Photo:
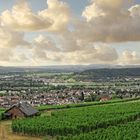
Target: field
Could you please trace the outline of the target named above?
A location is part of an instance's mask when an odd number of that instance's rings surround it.
[[[136,127],[137,131],[135,132],[139,131],[140,126],[138,121],[140,117],[140,100],[125,102],[118,103],[114,103],[99,105],[88,106],[86,107],[74,108],[59,110],[51,112],[50,116],[45,115],[43,116],[33,118],[23,119],[13,121],[12,126],[12,130],[15,132],[22,134],[38,136],[50,136],[54,138],[54,139],[63,140],[63,139],[70,140],[78,140],[84,137],[84,140],[89,140],[87,139],[92,138],[99,139],[106,140],[106,138],[111,139],[115,133],[116,138],[123,137],[123,136],[126,132],[128,136],[130,131],[132,130],[128,129],[132,127]],[[122,131],[120,130],[127,127],[127,131]],[[139,136],[134,133],[135,138]],[[113,131],[113,133],[110,132]],[[108,135],[110,134],[111,136]]]
[[[59,137],[58,136],[58,140],[83,140],[81,139],[88,140],[137,140],[135,139],[139,140],[140,138],[140,121],[135,121],[133,122],[129,122],[129,123],[116,126],[109,127],[106,129],[99,129],[92,132],[86,134],[82,134],[75,136]]]
[[[5,110],[0,108],[0,119],[1,121],[2,114],[4,111]]]

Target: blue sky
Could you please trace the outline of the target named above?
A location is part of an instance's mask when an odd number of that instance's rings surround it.
[[[24,37],[23,40],[27,41],[30,46],[33,45],[30,43],[37,38],[37,40],[42,41],[42,40],[46,43],[47,37],[49,36],[55,40],[55,43],[53,41],[49,44],[39,44],[41,48],[42,47],[46,45],[54,44],[53,45],[57,42],[56,40],[61,40],[60,43],[63,39],[62,45],[58,43],[58,46],[55,47],[57,48],[62,47],[62,46],[67,48],[62,48],[62,50],[65,50],[65,55],[66,54],[71,55],[67,58],[65,59],[71,58],[72,55],[70,54],[73,49],[75,54],[74,53],[75,60],[71,60],[69,64],[79,64],[77,63],[84,64],[88,64],[92,63],[91,59],[89,62],[85,59],[88,54],[84,53],[82,58],[85,60],[82,60],[76,55],[85,49],[82,49],[85,48],[90,44],[96,44],[96,42],[103,42],[103,45],[109,46],[109,51],[111,50],[111,52],[115,51],[110,48],[114,48],[117,53],[117,54],[114,52],[114,57],[116,54],[116,57],[115,57],[111,59],[107,58],[107,62],[106,61],[104,62],[103,59],[107,55],[112,53],[105,54],[104,53],[108,51],[103,52],[99,52],[101,53],[97,54],[103,58],[99,58],[96,54],[99,50],[95,53],[93,50],[92,59],[97,59],[97,63],[114,63],[119,63],[118,62],[120,58],[117,58],[118,53],[118,57],[125,58],[132,63],[134,62],[139,63],[140,55],[140,43],[139,39],[133,39],[138,37],[140,33],[133,33],[132,36],[132,41],[130,37],[131,36],[130,32],[128,30],[128,34],[130,34],[126,38],[125,35],[127,33],[121,33],[121,29],[119,29],[120,31],[120,35],[123,34],[125,39],[115,38],[113,37],[118,37],[118,35],[116,35],[117,31],[116,29],[114,32],[116,34],[113,34],[113,30],[108,27],[111,32],[109,32],[107,36],[110,36],[108,37],[104,36],[104,33],[98,37],[95,36],[98,34],[98,29],[96,32],[96,27],[94,26],[94,22],[96,23],[94,20],[90,22],[88,20],[94,19],[94,14],[99,7],[99,11],[97,11],[97,15],[101,18],[99,14],[102,10],[102,6],[98,5],[98,8],[94,9],[94,7],[90,1],[91,0],[55,0],[59,2],[60,3],[61,1],[66,2],[69,6],[72,13],[71,13],[73,17],[72,18],[76,19],[79,23],[80,19],[84,19],[85,21],[83,25],[81,24],[83,27],[83,29],[81,28],[82,33],[78,35],[77,40],[74,40],[74,39],[71,35],[63,33],[59,31],[54,32],[52,29],[48,29],[45,27],[42,28],[42,32],[37,29],[30,30],[29,28],[25,29],[27,27],[25,26],[21,26],[17,23],[15,24],[18,24],[13,27],[14,22],[16,21],[10,19],[10,27],[9,25],[9,21],[3,26],[8,26],[8,30],[10,28],[15,31],[20,33],[24,33]],[[54,57],[54,52],[52,52],[52,54],[45,52],[48,48],[47,47],[42,49],[43,51],[40,52],[40,54],[36,54],[37,57],[45,57],[41,61],[45,61],[40,65],[53,64],[57,64],[56,60],[60,60],[60,56],[56,55],[56,53]],[[31,8],[32,10],[32,14],[37,15],[38,12],[48,8],[47,5],[47,1],[45,0],[26,0],[26,1]],[[18,0],[0,0],[0,12],[1,14],[7,10],[11,11],[13,6],[16,5]],[[23,52],[22,56],[23,58],[28,56],[29,60],[32,56],[34,56],[33,52],[30,51],[32,50],[28,50],[26,45],[24,49],[20,48],[20,53],[18,53],[15,46],[14,50],[17,54],[17,55],[21,54]],[[85,46],[82,46],[83,48],[78,48],[78,45],[73,47],[77,47],[77,49],[73,48],[69,48],[70,45],[74,45],[73,43],[79,40],[87,43]],[[132,7],[140,4],[140,0],[134,0]],[[17,62],[12,63],[10,62],[8,63],[2,62],[2,64],[11,65],[18,65]],[[125,25],[129,27],[122,26],[122,31],[123,29],[124,28],[133,28],[133,23],[131,24],[130,22],[130,25]],[[3,17],[2,19],[7,20],[9,20],[9,16],[13,17],[12,13],[9,14],[12,14],[7,17]],[[31,60],[34,61],[35,65],[39,62],[35,57]],[[62,13],[58,13],[58,15],[62,14],[64,19],[65,17],[68,18],[67,12],[66,15]],[[103,23],[99,23],[99,24],[99,32],[103,25],[105,24]],[[88,38],[86,38],[86,34],[92,36],[89,36],[91,42],[87,42]],[[61,25],[66,24],[62,22],[60,25],[58,23],[55,24],[60,26],[59,28],[63,28]],[[114,25],[110,23],[110,26],[114,27],[121,26],[116,24]],[[62,62],[65,60],[61,60],[60,64],[64,64],[69,62],[69,60],[66,61],[68,62]],[[110,42],[105,42],[107,38],[114,40]],[[57,14],[56,16],[56,22],[60,21],[61,23],[61,19],[57,19]],[[21,44],[17,44],[18,48],[23,45]],[[48,57],[46,56],[50,56],[49,60],[44,60]],[[135,31],[139,30],[139,27],[136,27]],[[12,61],[16,60],[18,56],[16,56]],[[132,57],[132,60],[130,60],[126,57]],[[82,17],[82,13],[85,13],[84,18]],[[130,0],[126,0],[126,5],[127,3]],[[26,12],[22,13],[26,16]],[[55,20],[53,16],[51,20]],[[70,20],[68,24],[72,24]],[[85,28],[90,28],[88,27],[92,28],[87,30]],[[34,46],[38,49],[39,47],[34,45]],[[88,11],[85,10],[85,8],[88,8]],[[33,20],[34,16],[30,18]],[[85,22],[87,22],[87,25],[85,26]],[[93,46],[94,49],[96,50],[96,47]],[[29,63],[32,65],[33,61]],[[15,19],[20,21],[20,16],[19,19]],[[39,53],[39,50],[35,50],[33,51],[38,51]],[[58,53],[64,53],[63,51]],[[123,54],[124,52],[124,56],[120,56]],[[136,6],[132,9],[137,8]],[[97,3],[95,1],[95,6]],[[34,21],[38,20],[38,16],[36,20]],[[83,38],[81,38],[84,33]],[[101,0],[96,0],[99,1],[103,1]],[[53,8],[54,12],[56,11]],[[103,22],[102,19],[99,19]],[[93,61],[93,63],[96,63],[96,62]],[[120,0],[118,1],[122,1],[124,0]],[[114,16],[114,20],[116,20]],[[31,22],[29,19],[29,23]],[[80,30],[79,26],[78,30]],[[103,29],[103,31],[101,33],[105,31]],[[104,32],[108,32],[107,30]],[[73,36],[75,35],[73,32]],[[53,61],[51,60],[53,57]],[[62,55],[65,57],[64,54]],[[112,0],[107,0],[110,1]],[[137,23],[140,21],[136,22]],[[93,26],[92,24],[93,21]],[[100,45],[99,48],[100,50]],[[113,60],[112,62],[110,61]],[[119,62],[122,63],[124,62]]]

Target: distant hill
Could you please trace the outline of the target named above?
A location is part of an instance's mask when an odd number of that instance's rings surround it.
[[[104,68],[106,69],[94,69],[86,70],[82,72],[78,73],[81,75],[88,75],[94,77],[99,77],[97,78],[102,77],[120,77],[135,76],[140,76],[140,68],[109,68],[111,69]]]
[[[134,66],[129,65],[125,66],[117,65],[106,65],[94,64],[92,65],[64,65],[44,66],[28,67],[0,67],[0,73],[18,72],[82,72],[83,74],[88,72],[97,73],[94,75],[108,75],[107,73],[111,74],[112,73],[113,74],[114,72],[115,76],[117,74],[122,74],[122,75],[127,72],[127,73],[131,74],[136,71],[137,74],[140,67],[139,65]],[[130,69],[130,70],[127,69],[131,68]],[[111,71],[111,73],[110,73],[109,71]]]

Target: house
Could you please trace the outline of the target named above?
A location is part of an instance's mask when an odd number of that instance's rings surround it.
[[[39,113],[39,111],[32,107],[29,103],[25,102],[21,102],[19,103],[12,106],[12,107],[5,111],[5,114],[4,112],[3,117],[6,119],[10,119],[19,118],[28,117],[37,116]]]
[[[112,99],[108,96],[103,96],[105,97],[101,97],[100,102],[103,102],[111,100]]]

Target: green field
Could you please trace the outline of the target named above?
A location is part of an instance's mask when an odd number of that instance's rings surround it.
[[[92,132],[91,132],[84,134],[83,133],[79,135],[75,136],[58,137],[57,139],[60,140],[140,140],[140,121],[135,121],[133,122],[128,122],[127,124],[123,124],[115,126],[112,126],[105,129],[99,129]]]
[[[138,130],[136,131],[139,131],[139,126],[140,110],[140,100],[135,100],[137,101],[127,101],[115,103],[109,103],[107,104],[87,106],[78,108],[78,107],[73,108],[54,111],[51,112],[51,115],[47,116],[41,116],[39,117],[22,119],[13,121],[12,126],[13,132],[21,133],[24,134],[28,135],[45,136],[51,136],[59,140],[63,139],[70,140],[80,140],[83,136],[85,140],[92,139],[97,139],[99,136],[99,139],[106,140],[106,138],[111,139],[115,133],[116,138],[122,137],[124,133],[128,133],[125,131],[121,131],[122,127],[126,128],[130,126],[130,125],[139,125],[136,127]],[[113,133],[112,134],[109,132],[113,131]],[[129,129],[127,129],[128,131],[129,133]],[[120,129],[120,133],[118,132]],[[136,123],[134,122],[137,121]],[[110,134],[111,136],[108,135]]]
[[[1,121],[2,114],[4,111],[5,110],[0,108],[0,119]]]

